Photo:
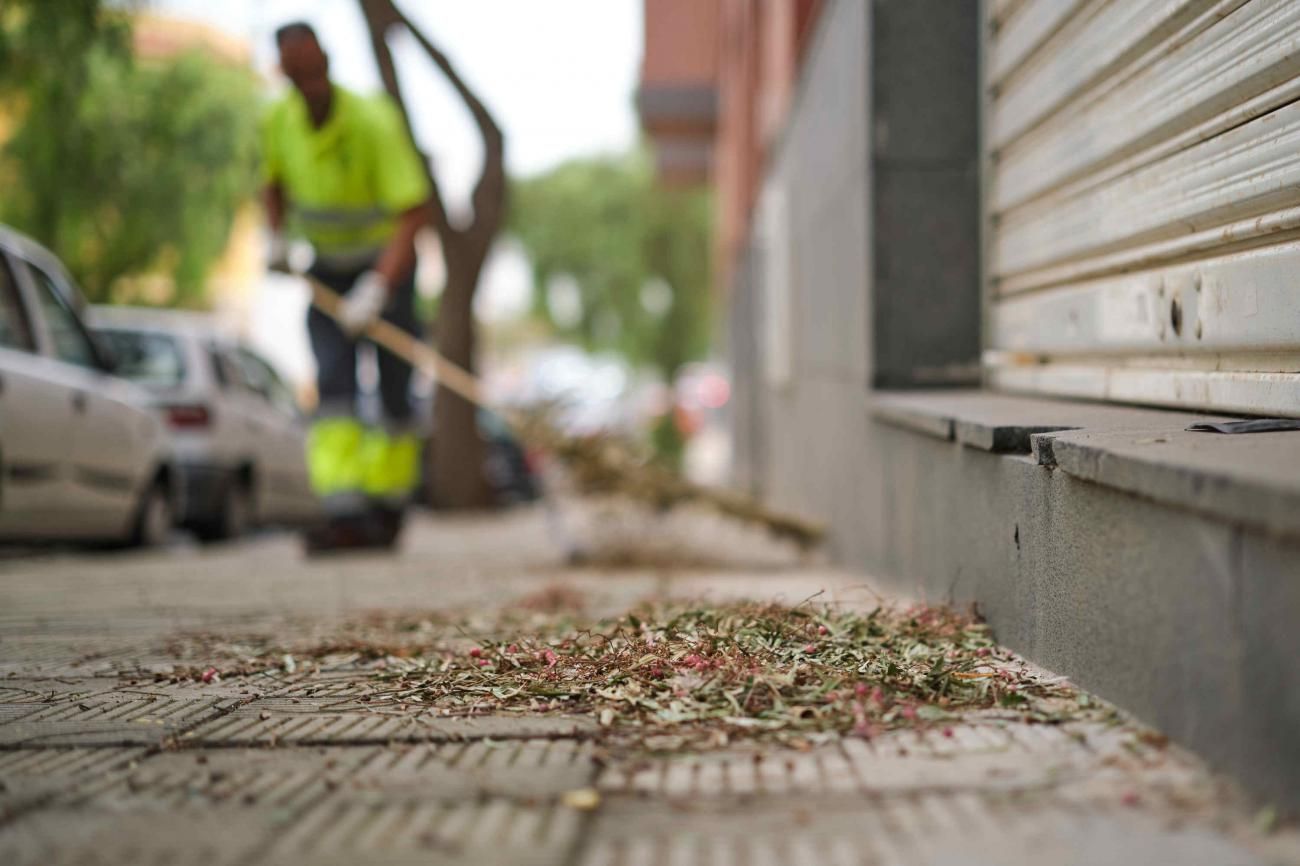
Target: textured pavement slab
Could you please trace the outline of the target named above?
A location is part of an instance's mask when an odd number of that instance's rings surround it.
[[[360,803],[340,799],[324,801],[276,839],[264,863],[339,866],[362,863],[392,866],[414,864],[523,864],[543,866],[571,863],[586,819],[584,814],[561,804],[531,804],[494,797],[453,803],[436,801],[389,803]]]
[[[87,785],[110,783],[121,778],[132,765],[148,754],[144,748],[76,748],[72,749],[32,749],[0,751],[0,826],[14,818],[21,812],[59,800],[73,797]]]
[[[737,864],[853,864],[857,866],[964,866],[968,864],[1067,864],[1071,866],[1112,866],[1116,864],[1183,864],[1187,866],[1252,866],[1269,862],[1213,832],[1198,828],[1173,828],[1142,814],[1085,810],[1075,806],[969,794],[928,794],[879,798],[861,806],[838,800],[769,798],[724,806],[714,803],[672,808],[637,798],[618,797],[604,807],[592,829],[581,863],[585,866],[609,866]]]
[[[396,709],[372,712],[347,712],[325,711],[309,705],[288,703],[285,699],[262,699],[216,718],[183,735],[182,739],[187,746],[374,744],[397,742],[438,742],[488,738],[517,739],[575,737],[597,728],[591,719],[554,716],[527,717],[523,716],[441,717]],[[0,726],[0,743],[4,730]]]
[[[370,614],[509,605],[561,586],[587,598],[590,610],[616,613],[652,593],[718,599],[761,597],[796,603],[825,589],[822,599],[858,604],[873,597],[863,578],[818,568],[745,565],[680,571],[670,567],[565,569],[538,513],[422,523],[401,556],[306,563],[292,538],[262,537],[245,544],[133,556],[66,554],[0,561],[0,864],[394,864],[817,864],[1207,864],[1300,864],[1300,842],[1292,829],[1260,833],[1258,804],[1246,803],[1191,756],[1128,724],[1031,725],[997,713],[943,729],[893,732],[796,751],[760,751],[740,743],[711,752],[634,756],[604,752],[596,719],[559,715],[442,716],[425,706],[371,700],[390,686],[372,677],[406,662],[346,655],[198,683],[215,641],[238,642],[260,635],[307,646]],[[414,632],[391,635],[394,646],[421,640]]]
[[[214,809],[199,813],[177,813],[137,812],[57,807],[26,814],[19,820],[0,828],[0,861],[9,866],[47,866],[51,864],[133,864],[137,866],[168,866],[172,864],[248,864],[276,829],[275,818],[253,810]]]
[[[240,704],[245,699],[234,697],[176,697],[131,693],[108,692],[44,707],[0,726],[0,748],[25,747],[159,745],[165,740],[204,721],[221,716]]]
[[[1193,759],[1168,748],[1145,743],[1130,731],[1089,723],[1052,726],[999,722],[955,725],[945,731],[891,731],[868,741],[853,738],[806,752],[767,752],[739,749],[629,764],[612,763],[600,777],[600,789],[611,794],[632,794],[674,800],[728,797],[922,794],[935,791],[1033,792],[1051,789],[1092,790],[1117,800],[1140,787],[1178,788],[1189,797],[1197,783],[1210,784]]]

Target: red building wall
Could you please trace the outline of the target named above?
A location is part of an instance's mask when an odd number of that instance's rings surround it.
[[[719,287],[729,285],[732,266],[746,241],[768,151],[781,133],[796,86],[804,48],[820,10],[821,0],[645,0],[645,55],[639,99],[642,121],[656,152],[661,178],[668,183],[711,183],[716,193],[716,227],[715,252]],[[711,91],[714,111],[706,122],[699,108],[706,100],[699,94]],[[708,157],[703,157],[697,148],[707,139]]]

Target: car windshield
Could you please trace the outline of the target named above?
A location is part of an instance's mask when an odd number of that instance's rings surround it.
[[[151,387],[162,389],[178,386],[184,381],[185,365],[181,348],[174,337],[157,332],[104,329],[99,332],[100,340],[110,348],[116,360],[115,374]]]

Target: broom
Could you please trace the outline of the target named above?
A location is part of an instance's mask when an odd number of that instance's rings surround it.
[[[590,492],[616,492],[664,510],[688,502],[700,503],[733,518],[762,526],[774,535],[791,540],[804,550],[814,547],[824,535],[824,527],[793,515],[774,511],[747,497],[728,491],[696,484],[661,466],[641,460],[612,436],[571,437],[558,430],[542,413],[528,413],[488,404],[479,379],[426,344],[385,320],[376,320],[366,327],[365,336],[433,378],[463,399],[500,417],[524,441],[554,454],[571,470],[580,487]],[[343,297],[308,274],[313,305],[337,321]]]

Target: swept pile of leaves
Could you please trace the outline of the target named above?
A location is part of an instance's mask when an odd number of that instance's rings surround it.
[[[191,636],[170,646],[175,657],[202,659],[202,680],[253,674],[292,674],[310,692],[315,672],[329,671],[328,689],[341,696],[337,711],[374,711],[423,718],[496,714],[565,714],[597,719],[607,742],[661,751],[721,747],[739,739],[804,747],[846,736],[869,737],[900,727],[942,727],[970,715],[1052,723],[1105,712],[1063,681],[1046,677],[994,643],[986,626],[970,616],[943,607],[878,608],[868,613],[825,605],[647,603],[619,617],[592,618],[583,614],[580,594],[554,586],[507,609],[456,616],[446,613],[379,613],[326,627],[289,642],[268,637],[232,640],[211,635]]]
[[[1060,721],[1077,716],[1086,705],[1069,685],[1045,679],[995,646],[986,626],[947,608],[878,609],[866,614],[827,607],[746,603],[721,606],[650,605],[616,619],[587,622],[565,615],[529,616],[530,631],[503,622],[502,635],[415,657],[393,659],[374,675],[382,685],[368,695],[369,706],[397,704],[414,713],[424,708],[441,715],[556,712],[594,715],[613,738],[631,738],[653,749],[721,746],[738,737],[805,745],[846,735],[868,737],[892,728],[943,724],[972,711],[1038,721]]]

